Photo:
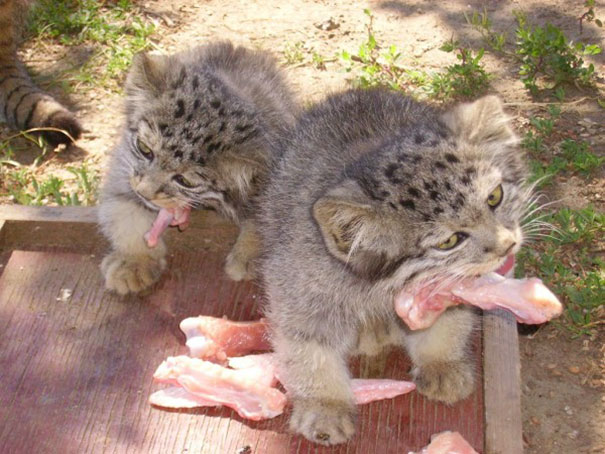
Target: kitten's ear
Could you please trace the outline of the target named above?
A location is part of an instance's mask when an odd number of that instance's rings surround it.
[[[462,104],[454,108],[443,116],[443,120],[454,134],[467,140],[468,142],[476,144],[488,144],[507,145],[516,143],[517,139],[510,126],[510,120],[503,109],[502,101],[496,96],[490,95],[481,98],[471,103]]]
[[[135,55],[125,84],[126,91],[129,96],[144,95],[156,95],[162,92],[166,86],[167,74],[170,68],[169,58],[165,56],[146,53],[142,52]]]
[[[369,202],[357,183],[351,180],[346,181],[316,201],[313,207],[313,215],[318,225],[327,248],[331,254],[343,262],[355,272],[358,276],[373,280],[379,278],[386,272],[389,265],[387,254],[376,249],[377,245],[375,240],[381,230],[381,225],[377,212]]]
[[[364,230],[364,225],[371,221],[374,216],[374,211],[370,205],[362,201],[358,194],[359,189],[354,181],[347,181],[315,202],[313,209],[313,215],[318,224],[327,246],[332,254],[344,261],[348,259],[355,241]]]

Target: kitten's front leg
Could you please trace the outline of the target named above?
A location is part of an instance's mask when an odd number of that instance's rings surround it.
[[[455,307],[444,312],[430,328],[409,333],[405,338],[404,342],[414,365],[412,372],[418,391],[429,398],[447,403],[452,404],[470,395],[474,386],[474,368],[468,353],[469,345],[469,338],[476,320],[476,315],[470,309],[463,307]]]
[[[241,223],[239,235],[232,249],[227,257],[225,265],[225,272],[233,281],[250,280],[255,278],[254,260],[258,257],[260,249],[260,240],[254,223],[250,220],[246,220]]]
[[[103,231],[112,244],[113,251],[102,260],[101,269],[105,279],[107,289],[112,290],[121,295],[139,292],[148,288],[158,280],[166,266],[166,246],[161,238],[155,248],[149,248],[144,239],[144,234],[150,229],[156,214],[133,201],[117,196],[105,198],[99,206],[99,222]]]
[[[356,408],[350,386],[350,378],[345,358],[336,351],[313,340],[305,341],[295,340],[283,334],[277,334],[274,339],[275,348],[280,366],[280,379],[289,393],[293,407],[290,422],[290,429],[301,434],[311,441],[325,445],[343,443],[353,436],[355,430]]]

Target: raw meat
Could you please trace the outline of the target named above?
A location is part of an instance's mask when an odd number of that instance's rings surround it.
[[[351,384],[355,399],[356,404],[360,405],[379,400],[388,399],[404,394],[408,393],[414,390],[416,386],[413,382],[384,379],[353,379]]]
[[[156,405],[175,408],[175,405],[184,405],[187,409],[196,406],[217,406],[224,405],[234,409],[241,417],[253,420],[258,420],[272,418],[282,413],[287,401],[285,394],[268,384],[265,371],[259,368],[248,368],[237,370],[227,368],[211,362],[185,356],[170,357],[159,366],[154,375],[156,381],[182,387],[187,393],[170,388],[156,392],[150,397],[150,401]]]
[[[457,432],[446,431],[432,436],[430,444],[417,453],[410,452],[407,454],[478,454],[466,440]]]
[[[150,396],[150,404],[170,408],[189,408],[225,405],[237,411],[239,415],[247,419],[258,420],[272,418],[282,413],[287,402],[285,395],[274,387],[276,383],[275,368],[270,353],[229,359],[230,369],[214,363],[186,356],[170,357],[160,365],[154,375],[154,380],[174,386],[157,391]],[[413,391],[416,386],[411,382],[377,379],[352,379],[352,389],[357,404],[365,404],[373,401],[391,398]]]
[[[230,357],[245,355],[255,351],[265,351],[271,348],[268,337],[268,330],[265,320],[249,322],[235,322],[227,319],[205,316],[191,317],[183,320],[180,325],[181,330],[185,333],[187,340],[186,344],[190,351],[191,356],[205,359],[216,362],[223,363]]]
[[[505,309],[513,313],[518,321],[527,324],[536,324],[543,323],[561,314],[562,310],[562,305],[553,293],[538,278],[520,279],[513,279],[504,277],[496,273],[489,273],[477,279],[468,279],[451,286],[443,288],[436,284],[422,288],[418,291],[412,293],[404,289],[396,295],[394,303],[396,312],[406,323],[413,330],[426,328],[432,325],[442,312],[450,306],[462,303],[474,305],[486,310],[501,308]]]
[[[161,208],[157,216],[152,225],[151,229],[145,233],[144,238],[149,248],[153,248],[157,246],[160,237],[169,226],[178,226],[180,231],[186,229],[189,223],[189,219],[191,208],[189,207],[182,208]]]

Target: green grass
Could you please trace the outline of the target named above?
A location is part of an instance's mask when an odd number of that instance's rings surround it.
[[[15,203],[23,205],[94,205],[97,198],[97,192],[100,179],[97,170],[85,163],[81,163],[76,166],[68,166],[66,169],[73,177],[64,179],[52,174],[42,174],[40,170],[40,165],[53,151],[37,138],[25,134],[26,139],[33,142],[40,147],[40,153],[31,165],[25,166],[14,159],[15,152],[9,140],[0,143],[0,197],[8,197]]]
[[[599,252],[605,251],[605,214],[589,206],[580,209],[561,208],[553,212],[537,217],[528,234],[529,239],[538,241],[523,248],[518,255],[516,273],[518,277],[529,275],[540,277],[552,291],[560,297],[566,307],[563,318],[555,323],[569,330],[575,335],[590,335],[603,321],[602,316],[605,305],[605,262]],[[587,142],[563,136],[558,130],[558,124],[562,117],[560,107],[549,105],[546,115],[531,117],[529,128],[522,141],[522,146],[528,151],[531,175],[530,182],[537,182],[537,187],[546,189],[558,181],[563,175],[576,174],[588,179],[593,177],[595,171],[605,163],[605,158],[598,157]]]
[[[524,247],[518,255],[516,273],[518,277],[529,275],[539,276],[551,290],[561,298],[565,305],[565,311],[562,325],[569,329],[576,335],[591,334],[601,322],[597,316],[605,305],[605,261],[595,251],[602,251],[605,246],[605,214],[597,211],[591,206],[581,209],[564,208],[540,218],[540,221],[551,224],[553,228],[549,236],[531,247]]]
[[[71,75],[72,82],[89,87],[102,86],[117,91],[125,72],[129,66],[135,53],[153,47],[150,38],[156,26],[144,19],[134,2],[127,0],[120,0],[114,3],[99,2],[91,0],[39,0],[33,10],[29,27],[30,34],[37,40],[55,40],[62,44],[71,46],[85,44],[93,46],[95,51],[92,57],[84,66]]]
[[[588,142],[580,141],[570,138],[564,138],[560,141],[553,141],[553,136],[556,131],[557,123],[561,114],[560,108],[554,105],[549,105],[547,116],[538,116],[530,117],[530,127],[523,137],[522,146],[529,152],[530,182],[537,182],[537,188],[542,189],[556,181],[556,176],[560,174],[571,174],[576,173],[587,179],[592,178],[596,170],[600,168],[605,162],[605,158],[597,156]],[[549,148],[554,153],[549,153]]]

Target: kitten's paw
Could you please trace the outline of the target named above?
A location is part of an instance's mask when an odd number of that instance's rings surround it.
[[[294,401],[292,414],[290,420],[290,429],[301,434],[311,441],[325,445],[332,445],[346,442],[355,434],[355,428],[356,410],[355,406],[340,400],[330,400],[322,399],[318,400],[304,399],[298,399]]]
[[[234,281],[251,280],[256,277],[255,268],[253,264],[253,261],[239,253],[234,248],[227,257],[224,269],[227,275]]]
[[[148,255],[130,256],[121,254],[117,252],[113,252],[104,258],[101,265],[101,269],[105,278],[106,288],[115,292],[121,295],[125,295],[129,293],[137,293],[148,288],[158,280],[166,266],[166,262],[164,258],[157,259]]]
[[[417,367],[412,370],[412,375],[418,391],[430,399],[441,401],[447,404],[452,404],[470,395],[474,387],[474,371],[472,365],[466,361],[450,361],[448,362],[436,362]]]

